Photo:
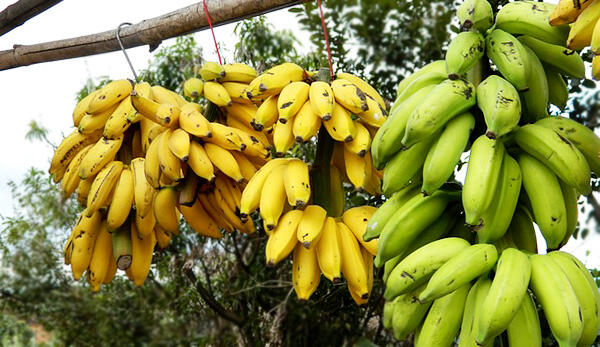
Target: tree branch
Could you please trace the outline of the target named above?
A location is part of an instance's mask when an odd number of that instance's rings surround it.
[[[593,193],[592,193],[587,196],[588,203],[590,203],[591,204],[593,208],[592,209],[591,214],[599,225],[600,223],[600,202],[594,197]]]
[[[12,50],[0,51],[0,70],[4,70],[39,63],[86,56],[115,51],[121,49],[116,39],[116,27],[115,29],[91,35],[31,45],[14,45]],[[149,45],[151,51],[159,46],[162,40],[195,32],[208,28],[208,22],[201,2],[164,15],[143,21],[121,29],[121,40],[125,48]],[[298,4],[302,0],[256,0],[252,1],[244,0],[214,0],[209,2],[208,6],[214,27],[243,19]]]
[[[28,20],[45,11],[51,7],[62,1],[63,0],[20,0],[6,7],[0,14],[0,36],[1,36],[19,26]]]

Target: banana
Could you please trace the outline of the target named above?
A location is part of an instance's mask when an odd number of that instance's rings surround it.
[[[346,193],[343,186],[343,178],[342,174],[336,166],[330,165],[330,192],[328,213],[332,216],[336,217],[341,216],[345,206],[346,198]]]
[[[195,99],[201,96],[203,91],[204,84],[203,84],[202,80],[196,77],[193,77],[186,80],[183,85],[183,91],[185,96],[189,98]]]
[[[94,114],[85,114],[80,121],[78,128],[78,131],[83,134],[90,134],[96,131],[102,130],[110,117],[122,102],[117,104],[116,104],[101,112]]]
[[[361,252],[367,271],[367,286],[369,297],[373,286],[373,276],[374,278],[373,270],[373,266],[372,262],[373,260],[373,256],[363,248],[361,248]],[[358,292],[354,290],[354,288],[348,285],[348,290],[351,295],[357,306],[362,307],[368,303],[369,299],[362,298]]]
[[[179,223],[180,215],[177,206],[177,193],[175,189],[171,187],[166,187],[161,189],[155,194],[153,202],[153,212],[157,225],[162,229],[172,234],[178,234],[179,230]]]
[[[112,201],[111,201],[107,216],[107,225],[110,230],[115,230],[123,224],[124,224],[133,205],[134,195],[134,180],[132,171],[128,168],[123,168],[117,181],[114,190]]]
[[[226,89],[220,84],[216,82],[205,82],[204,87],[204,96],[211,102],[218,106],[223,107],[232,105],[232,100]]]
[[[280,165],[287,163],[288,159],[275,159],[268,162],[258,170],[248,182],[242,194],[240,205],[240,217],[243,221],[247,220],[249,214],[257,209],[260,203],[261,192],[266,181],[271,171]]]
[[[371,138],[370,134],[368,130],[365,126],[358,122],[353,125],[355,125],[356,130],[356,134],[352,141],[344,143],[344,146],[351,152],[356,154],[361,157],[364,157],[370,149],[371,142]]]
[[[134,178],[134,200],[136,211],[136,213],[142,217],[146,216],[147,212],[151,209],[154,195],[154,190],[145,177],[144,168],[145,158],[137,158],[131,161],[131,167]]]
[[[461,325],[464,308],[471,285],[468,284],[433,302],[419,332],[418,339],[415,340],[415,347],[451,347]]]
[[[531,1],[517,1],[512,3],[508,3],[503,6],[496,15],[495,23],[495,27],[515,35],[528,35],[552,44],[562,45],[566,42],[569,31],[569,26],[564,25],[556,26],[551,26],[548,20],[549,16],[556,6],[548,3],[538,3]]]
[[[583,329],[583,321],[582,310],[575,292],[567,276],[553,258],[547,255],[533,255],[530,257],[531,263],[531,287],[544,312],[552,333],[560,346],[575,346],[581,337]]]
[[[588,6],[594,1],[591,0],[559,0],[558,3],[552,12],[549,17],[549,23],[553,26],[558,25],[569,24],[575,21],[583,11]]]
[[[490,205],[493,199],[499,179],[505,150],[502,142],[490,139],[486,135],[482,135],[476,139],[472,146],[463,190],[462,199],[465,212],[466,223],[470,225],[477,225],[481,224],[481,217],[483,213]]]
[[[175,105],[180,107],[188,103],[187,101],[178,94],[170,90],[158,85],[151,87],[151,92],[153,100],[161,104],[168,104]]]
[[[230,152],[234,157],[240,168],[240,170],[246,182],[250,180],[256,172],[257,170],[253,163],[249,160],[247,156],[242,153],[235,151]]]
[[[566,48],[562,45],[554,45],[524,34],[518,38],[521,43],[530,48],[543,63],[562,74],[571,77],[580,79],[585,78],[585,66],[583,60],[577,52]]]
[[[592,171],[598,175],[600,175],[600,138],[590,129],[574,120],[562,117],[550,117],[536,121],[536,124],[553,130],[569,140],[584,156]]]
[[[537,253],[537,242],[532,218],[528,210],[522,206],[517,206],[512,218],[511,223],[507,232],[518,248],[533,253]]]
[[[296,142],[303,143],[308,142],[311,138],[317,134],[321,126],[321,118],[315,113],[314,113],[309,100],[307,100],[297,113],[293,119],[292,133],[296,140]]]
[[[242,182],[244,178],[241,173],[240,168],[237,162],[233,156],[229,151],[219,146],[212,143],[205,143],[204,148],[208,157],[213,164],[217,168],[229,177],[230,177],[237,182]]]
[[[492,8],[487,0],[466,0],[457,8],[457,15],[462,29],[475,29],[484,32],[493,25],[494,19]]]
[[[161,187],[161,183],[160,179],[161,175],[161,170],[159,156],[159,151],[164,133],[160,133],[150,144],[146,152],[144,160],[144,172],[146,179],[151,186],[155,189],[159,189]]]
[[[371,126],[375,128],[380,128],[386,120],[387,114],[384,107],[378,104],[376,100],[367,95],[366,101],[368,108],[367,110],[359,113],[357,115],[360,120],[366,124]]]
[[[99,132],[94,134],[86,135],[82,134],[75,130],[71,134],[64,138],[56,149],[52,158],[49,173],[56,175],[61,170],[65,170],[75,156],[84,148],[91,144],[96,143],[101,136]]]
[[[513,130],[519,122],[521,114],[521,104],[519,94],[512,84],[499,76],[491,75],[482,82],[477,88],[477,104],[483,113],[487,127],[486,135],[493,139],[499,138]]]
[[[174,155],[180,160],[184,162],[188,162],[190,147],[190,136],[184,129],[179,128],[171,132],[167,140],[168,147],[172,153]]]
[[[242,150],[246,147],[243,142],[235,128],[232,128],[222,124],[214,122],[209,123],[209,129],[212,135],[211,137],[203,138],[203,141],[217,145],[222,148],[228,150]]]
[[[452,79],[456,79],[463,75],[473,67],[483,56],[485,49],[485,41],[483,35],[478,32],[470,31],[460,32],[450,43],[445,58],[448,77]]]
[[[269,231],[274,229],[277,225],[284,208],[286,201],[286,187],[284,184],[284,176],[287,176],[287,165],[283,165],[275,168],[269,173],[267,180],[268,183],[264,184],[261,191],[260,202],[259,206],[265,229]]]
[[[352,74],[343,72],[341,73],[337,73],[336,76],[339,79],[344,79],[352,83],[357,86],[360,90],[368,96],[375,100],[384,111],[386,107],[385,102],[381,96],[369,83],[358,77]]]
[[[490,205],[481,215],[481,224],[472,228],[476,231],[478,242],[483,243],[491,243],[499,239],[505,234],[509,227],[511,219],[515,211],[521,189],[522,180],[520,167],[516,160],[511,157],[508,153],[505,153],[502,162],[502,167],[494,198]]]
[[[201,186],[200,179],[195,173],[189,173],[181,183],[178,196],[178,205],[191,207],[197,199],[197,195],[200,190]]]
[[[546,165],[562,180],[570,186],[576,188],[579,193],[585,195],[590,192],[590,170],[585,158],[582,154],[569,140],[553,130],[534,124],[529,124],[522,127],[516,132],[514,137],[518,145],[526,152],[537,159],[541,161]]]
[[[423,292],[419,296],[419,301],[424,302],[439,298],[455,290],[491,270],[496,263],[498,257],[498,253],[495,246],[486,244],[475,244],[464,249],[451,258],[440,267],[437,270],[432,276]]]
[[[575,50],[580,50],[590,45],[591,43],[597,21],[600,20],[600,3],[597,1],[593,1],[577,18],[570,29],[568,39],[566,40],[568,48]]]
[[[89,280],[92,291],[99,291],[101,285],[108,272],[110,259],[112,251],[112,236],[108,231],[106,223],[102,222],[100,227],[94,244],[89,266],[88,271]]]
[[[393,335],[396,340],[404,340],[408,335],[416,330],[423,320],[432,302],[423,303],[418,300],[418,296],[423,289],[423,286],[414,291],[403,295],[397,298],[394,302],[394,308],[392,324],[393,328]]]
[[[94,175],[99,172],[104,167],[113,160],[123,141],[123,135],[115,140],[101,139],[92,146],[83,158],[79,166],[79,175],[81,179],[85,179]]]
[[[135,218],[135,222],[137,231],[139,236],[143,238],[147,237],[151,234],[154,234],[154,229],[156,225],[156,220],[153,213],[152,208],[143,217],[136,213]]]
[[[92,176],[87,179],[83,180],[80,180],[80,181],[76,189],[78,202],[84,206],[87,204],[87,198],[89,194],[90,189],[95,177],[96,176]]]
[[[431,136],[431,138],[421,141],[407,149],[399,152],[385,165],[385,173],[383,180],[383,185],[382,189],[385,196],[389,196],[402,189],[412,182],[411,180],[416,176],[422,177],[420,173],[423,168],[428,153],[434,141],[439,136]]]
[[[87,199],[87,207],[86,212],[88,217],[100,209],[108,200],[114,188],[123,168],[123,163],[119,161],[112,161],[98,173],[93,182]]]
[[[292,274],[293,282],[293,286],[300,301],[307,301],[317,288],[320,281],[320,271],[317,258],[317,253],[315,248],[308,249],[297,243],[294,249],[293,256],[293,270]]]
[[[346,173],[349,180],[357,190],[361,191],[364,190],[369,178],[370,172],[368,165],[365,159],[354,153],[344,146],[344,164],[346,169]]]
[[[97,91],[92,91],[86,96],[80,100],[79,100],[74,109],[72,114],[73,124],[76,127],[78,127],[81,120],[84,116],[85,115],[90,102],[96,92]]]
[[[169,244],[172,237],[173,236],[169,233],[163,230],[157,225],[154,230],[155,234],[155,235],[159,249],[165,249]],[[131,275],[129,271],[125,272],[128,274],[128,278],[133,281],[133,277]]]
[[[390,111],[390,115],[386,121],[373,138],[371,146],[371,152],[374,162],[375,167],[379,169],[383,168],[386,163],[403,147],[401,141],[404,135],[407,122],[412,113],[422,102],[429,93],[434,89],[433,85],[426,87],[418,90],[409,98],[394,110]]]
[[[161,174],[163,174],[169,179],[176,182],[183,180],[184,176],[184,172],[183,172],[180,159],[174,155],[169,146],[169,140],[173,133],[173,129],[169,129],[164,133],[154,140],[157,141],[157,148],[159,163]]]
[[[188,133],[195,136],[200,137],[212,137],[211,129],[208,121],[200,112],[193,103],[189,103],[181,107],[181,112],[179,117],[179,121],[180,127]]]
[[[470,82],[463,80],[446,80],[438,85],[429,93],[425,99],[412,113],[407,121],[406,128],[402,142],[404,146],[408,147],[431,136],[451,119],[475,105],[475,88]]]
[[[234,226],[225,218],[218,207],[212,204],[208,197],[209,194],[205,193],[199,193],[198,196],[198,200],[201,204],[204,209],[209,215],[218,225],[220,228],[230,232],[234,231]]]
[[[258,131],[262,131],[266,128],[273,126],[277,121],[279,115],[278,110],[278,95],[272,95],[267,98],[258,108],[254,117],[252,121],[252,125],[254,129]]]
[[[535,54],[529,47],[525,46],[524,48],[529,58],[529,66],[530,70],[528,76],[529,89],[521,94],[523,99],[522,102],[523,116],[527,122],[531,122],[540,119],[548,117],[549,95],[548,85],[543,66]]]
[[[415,71],[411,74],[400,81],[397,87],[397,96],[410,84],[416,79],[421,76],[425,74],[429,73],[433,71],[441,72],[447,75],[446,69],[446,65],[445,60],[436,60]]]
[[[70,258],[72,272],[75,280],[79,280],[84,271],[88,268],[91,259],[95,241],[102,225],[102,217],[100,212],[96,212],[89,217],[85,211],[83,211],[72,232],[72,252]]]
[[[210,81],[224,78],[226,76],[226,72],[223,66],[215,62],[207,62],[200,68],[200,75],[204,81]]]
[[[225,89],[229,95],[234,105],[236,103],[242,104],[251,105],[252,101],[247,97],[246,93],[246,89],[248,86],[248,84],[236,82],[225,82],[221,84]]]
[[[476,340],[479,345],[484,345],[493,341],[493,338],[506,330],[513,318],[522,306],[522,302],[528,294],[527,287],[529,283],[531,272],[531,266],[527,255],[515,248],[509,248],[503,251],[498,261],[497,267],[493,281],[489,291],[483,302],[482,308],[479,312],[479,320],[476,333]]]
[[[316,205],[308,205],[305,209],[301,220],[297,228],[297,238],[301,245],[306,248],[315,248],[313,247],[318,242],[322,234],[323,227],[325,223],[327,215],[327,211],[320,206]]]
[[[486,38],[486,54],[495,65],[504,78],[512,84],[518,91],[525,91],[529,89],[528,73],[529,67],[529,57],[524,47],[518,39],[509,33],[503,30],[495,29]]]
[[[292,82],[282,89],[277,100],[278,118],[280,123],[285,123],[293,117],[305,103],[308,99],[310,86],[304,82]]]
[[[191,228],[198,234],[209,237],[218,239],[222,237],[222,235],[216,222],[203,207],[200,201],[195,200],[192,206],[179,205],[179,209],[184,218]]]
[[[275,149],[277,158],[284,156],[287,151],[292,148],[295,142],[293,131],[293,122],[294,121],[290,120],[285,123],[278,123],[274,125],[273,138],[273,142]]]
[[[331,84],[336,103],[341,105],[350,111],[357,114],[368,110],[368,106],[366,102],[366,94],[356,85],[348,80],[340,78],[333,81]]]
[[[178,105],[170,104],[162,104],[154,101],[150,98],[146,97],[134,90],[131,93],[131,102],[136,111],[148,119],[164,127],[172,127],[177,126],[181,110]]]
[[[298,65],[291,63],[283,63],[268,70],[251,82],[247,93],[249,93],[248,97],[253,98],[264,95],[270,95],[279,94],[285,86],[293,82],[302,81],[307,77],[306,71]],[[258,79],[259,81],[258,86],[254,81]],[[255,85],[258,88],[254,88]]]
[[[429,86],[436,86],[448,78],[447,70],[443,71],[445,72],[433,71],[423,74],[417,78],[403,89],[398,95],[394,103],[401,103],[405,101],[413,95],[418,91],[425,88]],[[452,75],[454,77],[458,78],[458,76]]]
[[[402,253],[409,247],[411,242],[427,227],[442,215],[448,203],[458,198],[455,193],[450,193],[442,191],[437,191],[430,196],[423,196],[418,194],[409,200],[389,219],[383,228],[378,245],[377,256],[374,263],[376,267],[380,267],[388,260]]]
[[[368,276],[369,276],[364,259],[361,253],[360,246],[355,237],[344,223],[338,222],[337,226],[339,243],[341,251],[341,270],[348,284],[361,299],[368,299],[369,295],[368,280]]]
[[[240,123],[247,128],[251,128],[252,120],[255,115],[257,111],[257,107],[252,104],[249,105],[245,104],[241,104],[236,102],[227,108],[227,118],[229,122],[231,117],[232,118],[237,121],[238,125]]]
[[[479,312],[481,312],[483,302],[488,294],[492,282],[485,276],[481,276],[471,288],[469,292],[465,303],[463,315],[458,342],[458,347],[474,347],[478,346],[475,340],[475,334],[477,330],[479,322]],[[492,347],[494,344],[489,344],[484,347]]]
[[[285,188],[285,193],[287,196],[288,205],[295,207],[300,207],[307,204],[311,195],[311,190],[309,174],[309,168],[307,164],[301,160],[291,160],[284,166],[285,168],[282,173],[283,175],[283,184]]]
[[[110,115],[106,121],[104,125],[103,136],[109,139],[114,139],[122,135],[129,127],[133,123],[131,123],[130,119],[134,118],[137,112],[133,106],[131,102],[131,97],[129,96],[120,102],[116,108]]]
[[[433,143],[428,150],[423,166],[423,182],[421,190],[425,195],[430,195],[444,184],[453,174],[454,170],[467,146],[469,138],[475,124],[475,119],[471,113],[467,112],[454,118],[448,122],[441,134]]]
[[[257,72],[251,67],[245,64],[241,63],[234,63],[230,64],[221,65],[226,75],[222,76],[222,81],[227,82],[231,81],[233,82],[248,83],[252,81],[257,76]]]
[[[579,346],[591,346],[597,336],[599,323],[598,300],[599,295],[597,285],[590,286],[587,274],[588,270],[584,267],[580,268],[578,262],[573,261],[573,257],[563,252],[557,251],[548,254],[554,261],[567,277],[575,293],[581,309],[580,315],[583,317],[583,329],[582,334],[577,344]]]
[[[154,247],[156,243],[156,237],[154,233],[150,233],[147,237],[141,238],[138,234],[135,223],[131,223],[131,250],[132,258],[130,267],[128,269],[130,272],[134,282],[137,286],[141,286],[145,281],[149,273],[151,264]]]
[[[277,226],[270,234],[268,238],[265,251],[266,253],[266,260],[267,266],[274,266],[289,255],[293,251],[295,246],[297,243],[296,231],[302,217],[303,212],[300,210],[290,210],[283,215]]]
[[[508,342],[510,346],[519,347],[542,347],[542,336],[538,313],[534,302],[529,293],[527,293],[523,299],[521,306],[511,321],[507,328],[507,332]]]
[[[210,159],[204,148],[201,144],[197,142],[192,140],[190,144],[189,153],[189,157],[187,163],[194,173],[212,183],[215,177],[213,164]]]
[[[331,119],[322,123],[329,134],[334,140],[342,142],[349,142],[353,140],[356,134],[356,128],[349,112],[343,107],[339,103],[334,103],[334,107]]]
[[[386,282],[386,287],[384,296],[386,300],[393,300],[396,296],[404,294],[411,291],[424,284],[430,278],[432,274],[450,259],[469,246],[468,242],[460,238],[444,238],[427,244],[411,253],[396,265],[389,275]]]
[[[347,210],[343,213],[342,218],[343,222],[352,232],[364,249],[372,255],[376,255],[377,251],[377,240],[365,241],[364,236],[369,220],[377,209],[371,206],[360,206],[358,207],[354,207]]]
[[[594,26],[594,30],[591,39],[591,47],[592,53],[596,56],[600,54],[600,25],[598,20]]]
[[[560,73],[548,68],[547,69],[545,65],[545,70],[548,87],[549,95],[549,103],[558,107],[561,111],[565,110],[568,100],[569,94],[569,90],[566,82]]]
[[[564,246],[569,240],[576,230],[578,221],[578,195],[574,188],[567,186],[563,181],[559,181],[561,188],[562,193],[565,203],[565,208],[567,220],[567,230],[564,237],[560,244],[560,247]]]
[[[78,171],[79,166],[84,156],[91,147],[92,145],[90,144],[78,152],[68,165],[64,175],[61,181],[61,185],[62,197],[65,199],[72,195],[77,188],[80,182]]]
[[[335,219],[331,217],[327,217],[322,231],[322,235],[316,247],[317,256],[319,267],[325,277],[334,283],[339,283],[341,280],[342,253],[340,237]]]
[[[125,79],[110,82],[94,93],[94,95],[90,100],[86,112],[90,114],[95,114],[103,111],[118,103],[120,101],[126,98],[132,90],[134,85],[132,81]]]

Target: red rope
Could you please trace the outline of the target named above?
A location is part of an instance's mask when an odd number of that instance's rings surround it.
[[[222,66],[222,61],[218,45],[216,39],[215,34],[213,28],[213,26],[209,13],[206,3],[206,0],[203,0],[203,5],[204,9],[213,38],[214,43],[216,48],[217,55],[218,55],[219,62]]]
[[[328,35],[324,18],[323,10],[322,9],[321,0],[318,0],[318,6],[319,8],[322,27],[325,39],[327,52],[328,56],[328,60],[330,71],[332,81],[333,80],[335,76],[332,64],[332,59],[330,45],[329,39]]]

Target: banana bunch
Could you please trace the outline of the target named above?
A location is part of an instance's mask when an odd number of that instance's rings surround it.
[[[292,253],[293,272],[292,276],[294,289],[299,300],[308,300],[319,286],[321,274],[333,283],[340,283],[343,277],[347,283],[348,290],[357,305],[364,305],[368,301],[373,283],[373,260],[377,247],[377,240],[367,242],[362,239],[369,219],[375,211],[374,207],[367,206],[355,207],[347,210],[339,217],[328,216],[327,211],[318,205],[307,205],[304,210],[298,209],[289,210],[282,216],[277,227],[268,232],[268,239],[266,247],[266,258],[267,266],[273,266],[285,259]]]
[[[566,42],[568,48],[578,51],[590,46],[594,55],[592,62],[592,76],[596,79],[600,79],[600,48],[600,2],[592,0],[571,1],[569,0],[560,0],[549,16],[549,23],[553,26],[558,26],[570,24],[571,28]]]

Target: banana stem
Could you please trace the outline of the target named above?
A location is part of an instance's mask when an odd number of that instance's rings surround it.
[[[313,191],[313,204],[323,207],[329,214],[330,208],[330,162],[333,150],[334,141],[322,125],[318,135],[315,159],[311,170],[311,174]]]

